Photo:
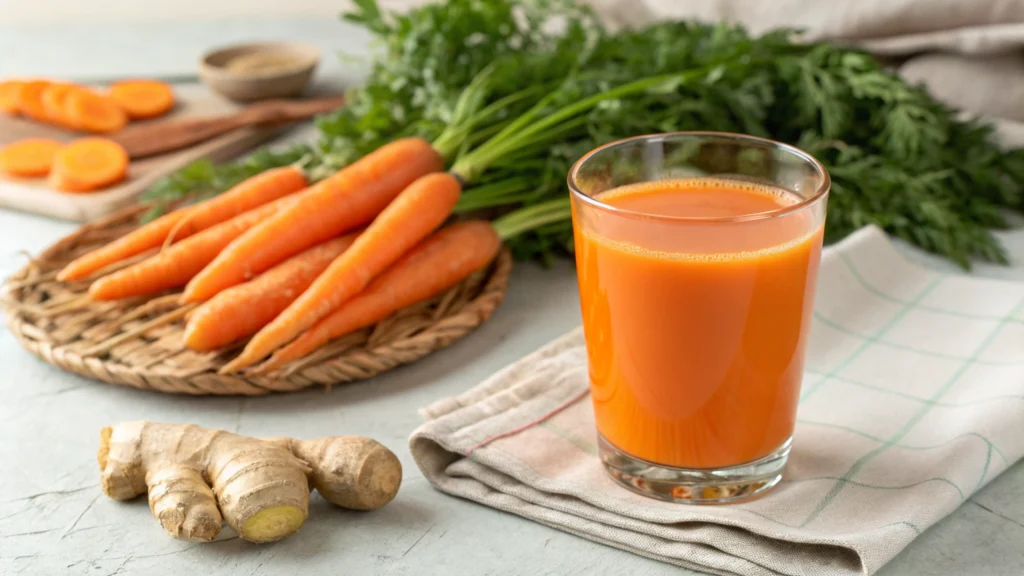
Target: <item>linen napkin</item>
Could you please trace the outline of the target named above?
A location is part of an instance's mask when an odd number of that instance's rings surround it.
[[[410,437],[412,454],[426,477],[438,489],[602,543],[687,568],[719,574],[763,575],[786,574],[843,575],[871,573],[1024,455],[1024,284],[937,273],[908,263],[895,250],[882,231],[871,226],[824,251],[792,454],[782,483],[758,501],[729,506],[698,506],[660,502],[633,494],[610,480],[599,461],[582,332],[577,329],[508,367],[465,394],[438,402],[421,411],[427,421]]]

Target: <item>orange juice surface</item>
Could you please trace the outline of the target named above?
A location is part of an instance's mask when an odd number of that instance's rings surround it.
[[[720,468],[753,461],[777,450],[792,435],[802,371],[804,344],[812,310],[814,287],[822,240],[821,224],[808,210],[746,221],[699,220],[673,221],[643,215],[707,218],[737,217],[778,210],[801,200],[786,191],[735,180],[697,178],[647,183],[615,189],[596,197],[599,201],[632,214],[575,206],[577,262],[593,399],[598,430],[612,444],[631,455],[663,465],[688,468]]]

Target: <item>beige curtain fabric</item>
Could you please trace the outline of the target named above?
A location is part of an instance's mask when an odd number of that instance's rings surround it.
[[[854,42],[886,54],[906,54],[937,49],[968,53],[991,53],[1024,46],[1024,3],[1020,0],[639,0],[646,8],[642,11],[636,10],[637,0],[594,0],[594,5],[611,19],[636,23],[666,18],[693,18],[716,21],[724,20],[743,24],[756,33],[780,27],[805,29],[809,40],[840,40]]]

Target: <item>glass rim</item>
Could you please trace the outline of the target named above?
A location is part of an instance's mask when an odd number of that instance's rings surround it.
[[[567,175],[567,183],[572,195],[581,201],[593,207],[626,217],[681,223],[730,223],[763,220],[780,217],[799,212],[817,203],[828,195],[831,185],[830,176],[824,165],[807,152],[797,147],[770,139],[730,132],[702,131],[676,131],[678,132],[657,133],[634,136],[606,143],[586,153],[573,164]],[[713,137],[742,142],[754,143],[783,150],[808,163],[818,174],[821,181],[813,194],[797,203],[774,210],[734,216],[676,216],[653,214],[617,207],[599,200],[582,192],[576,184],[577,175],[584,164],[595,155],[608,150],[621,147],[640,141],[665,140],[678,139],[684,137],[708,138]]]

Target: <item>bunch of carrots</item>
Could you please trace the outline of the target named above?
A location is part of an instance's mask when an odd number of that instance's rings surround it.
[[[189,349],[212,352],[250,337],[243,351],[222,369],[223,373],[237,372],[263,362],[253,373],[265,373],[306,355],[326,342],[375,323],[401,309],[441,293],[488,264],[498,252],[502,239],[494,225],[485,221],[464,221],[444,226],[463,189],[459,177],[444,171],[443,155],[423,139],[410,138],[393,141],[313,185],[298,166],[273,168],[250,178],[218,197],[171,212],[68,264],[57,277],[64,282],[92,278],[88,295],[98,301],[144,296],[183,286],[182,303],[200,303],[189,316],[183,342]],[[148,257],[124,267],[122,261],[152,251]]]
[[[129,120],[149,119],[165,114],[174,106],[174,93],[166,83],[150,80],[133,80],[114,83],[103,93],[80,85],[39,80],[29,81],[0,81],[0,112],[48,123],[72,130],[99,133],[115,132],[125,127]],[[88,192],[105,188],[122,181],[127,175],[129,159],[123,147],[111,140],[95,136],[79,139],[67,144],[48,138],[30,138],[19,140],[0,148],[0,174],[19,178],[49,177],[48,184],[55,189],[68,192]]]
[[[376,323],[401,309],[442,293],[494,259],[503,241],[524,232],[566,221],[571,209],[564,199],[532,205],[490,221],[466,220],[445,226],[452,215],[487,207],[495,198],[511,192],[502,184],[484,184],[463,195],[463,187],[484,179],[490,166],[515,160],[523,151],[558,142],[582,114],[608,99],[643,91],[667,80],[684,82],[700,76],[700,70],[630,83],[550,112],[545,100],[509,120],[504,109],[534,88],[487,104],[490,68],[480,73],[460,95],[447,128],[433,143],[413,137],[395,140],[315,183],[299,166],[271,168],[204,202],[168,213],[118,240],[70,263],[57,278],[66,281],[92,279],[88,294],[98,301],[150,295],[183,287],[181,302],[198,305],[189,315],[183,344],[196,351],[215,351],[247,339],[244,349],[221,369],[222,373],[267,373],[306,355],[327,342]],[[124,267],[123,261],[150,251],[148,257]]]

